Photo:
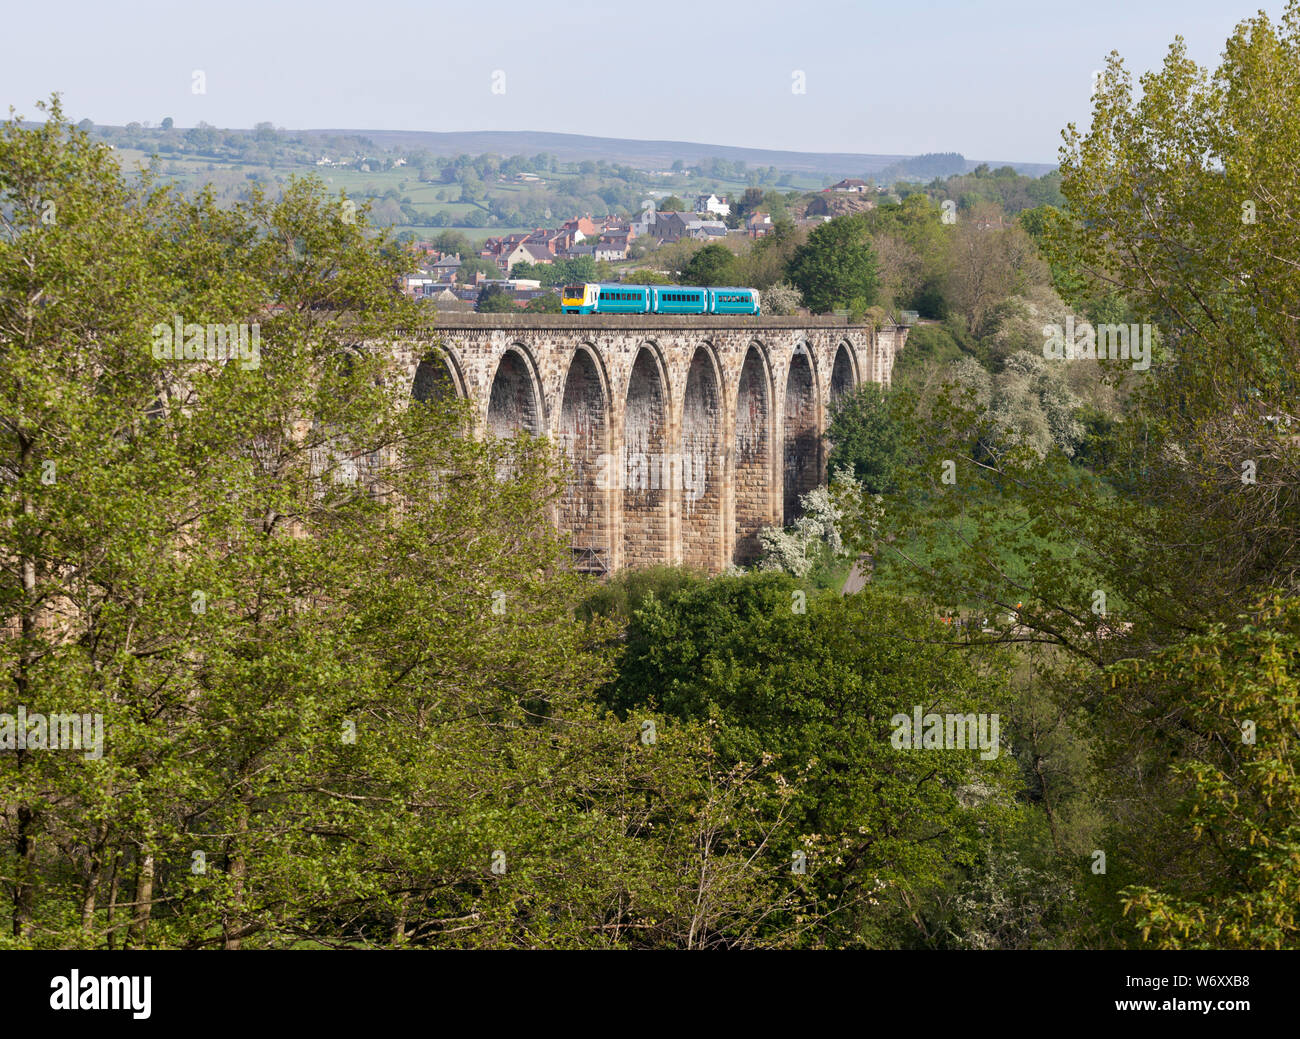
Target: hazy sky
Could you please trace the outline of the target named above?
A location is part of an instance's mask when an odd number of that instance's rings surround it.
[[[1174,35],[1183,34],[1195,61],[1216,63],[1233,25],[1262,7],[1276,20],[1282,0],[1099,0],[1068,4],[1044,0],[891,0],[885,2],[682,0],[631,4],[560,0],[533,2],[312,2],[72,2],[7,4],[0,102],[32,117],[35,100],[59,90],[72,117],[117,124],[173,117],[178,126],[249,127],[264,119],[291,129],[538,130],[800,150],[915,154],[958,150],[969,158],[1054,162],[1063,125],[1087,120],[1093,72],[1115,48],[1135,72],[1158,65]],[[194,70],[205,73],[206,94],[192,92]],[[791,91],[795,71],[805,74],[806,94]]]

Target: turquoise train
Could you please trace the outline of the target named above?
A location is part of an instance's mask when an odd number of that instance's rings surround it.
[[[760,315],[760,300],[757,290],[740,287],[702,287],[667,285],[634,285],[615,283],[587,283],[564,287],[561,296],[563,313],[576,314],[607,313],[633,314],[640,313],[675,314],[729,314]]]

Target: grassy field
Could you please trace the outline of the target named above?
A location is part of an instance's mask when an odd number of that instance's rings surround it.
[[[548,206],[552,214],[542,225],[555,226],[581,213],[567,212],[564,198],[584,176],[573,166],[542,175],[544,183],[505,181],[485,181],[487,196],[481,203],[462,202],[459,183],[421,182],[412,167],[365,171],[349,167],[320,166],[300,162],[275,165],[192,156],[182,153],[160,153],[155,164],[164,183],[172,183],[188,192],[210,185],[220,202],[230,203],[241,197],[254,182],[273,192],[293,177],[316,176],[331,190],[340,191],[356,201],[372,200],[378,208],[389,191],[396,194],[398,202],[413,209],[423,219],[413,222],[390,206],[386,215],[376,211],[377,223],[425,237],[443,230],[460,230],[473,240],[533,229],[536,225],[509,226],[492,220],[487,208],[488,201],[530,198],[534,203]],[[738,180],[675,176],[638,187],[635,194],[657,202],[673,193],[689,204],[696,195],[712,193],[738,198],[748,185]],[[126,169],[150,165],[151,154],[136,149],[118,148],[116,155]],[[777,189],[782,192],[820,189],[822,181],[810,174],[793,175],[794,184]],[[610,215],[610,207],[591,193],[588,209],[595,218]],[[485,226],[471,226],[466,217],[475,212],[490,222]],[[444,212],[451,222],[444,225],[434,224],[433,217]],[[609,184],[626,185],[622,180],[610,180]]]

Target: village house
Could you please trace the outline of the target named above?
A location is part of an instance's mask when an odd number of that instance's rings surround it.
[[[694,205],[694,212],[698,214],[706,214],[710,213],[723,217],[730,215],[730,206],[725,196],[721,197],[711,194],[697,196]]]
[[[507,270],[512,269],[514,264],[521,260],[534,264],[551,264],[555,262],[556,257],[544,243],[528,241],[521,245],[520,249],[508,263]]]
[[[627,259],[627,249],[626,238],[619,240],[609,240],[602,238],[594,248],[594,258],[598,261],[606,261],[613,262]],[[622,244],[618,244],[620,240]]]
[[[748,236],[754,238],[759,238],[771,232],[773,224],[769,213],[756,211],[746,219],[745,229]]]
[[[598,236],[599,229],[589,215],[564,222],[563,228],[577,232],[575,242],[582,242],[585,238]]]
[[[500,265],[508,254],[514,251],[528,238],[530,233],[515,233],[505,236],[488,238],[484,243],[480,253],[481,258],[490,260]]]
[[[586,237],[578,230],[565,226],[554,232],[550,242],[556,257],[567,257],[571,249]]]
[[[689,215],[678,212],[665,212],[661,211],[656,213],[656,219],[649,234],[659,242],[676,242],[687,235],[687,226]]]
[[[621,238],[628,239],[636,237],[636,233],[631,223],[620,218],[611,217],[604,220],[601,232],[601,238]]]
[[[425,268],[434,278],[437,282],[447,284],[455,282],[462,262],[459,253],[453,255],[445,254],[440,255],[437,260],[432,263],[426,264]]]
[[[423,275],[405,275],[402,280],[402,290],[408,297],[417,299],[426,297],[429,289],[436,283],[431,276]]]
[[[727,228],[723,221],[715,220],[697,220],[687,220],[685,231],[686,236],[696,240],[707,241],[714,241],[726,238]]]

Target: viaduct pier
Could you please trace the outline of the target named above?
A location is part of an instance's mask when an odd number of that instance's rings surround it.
[[[824,434],[832,402],[866,380],[888,386],[895,358],[907,339],[906,326],[853,323],[842,317],[790,317],[637,315],[438,314],[436,351],[428,341],[397,344],[416,400],[450,392],[471,399],[480,433],[501,436],[523,430],[553,438],[572,460],[573,472],[559,506],[558,523],[572,533],[576,566],[599,573],[658,563],[684,563],[711,572],[755,558],[759,528],[789,524],[798,514],[798,497],[825,480]]]

